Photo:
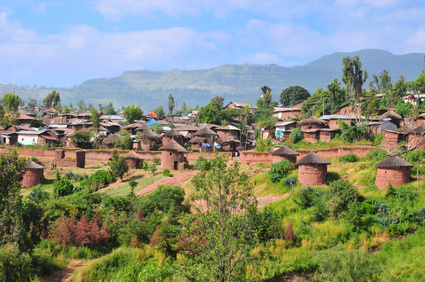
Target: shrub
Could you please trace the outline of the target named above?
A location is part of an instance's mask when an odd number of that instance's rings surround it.
[[[348,210],[348,207],[350,203],[357,201],[359,201],[360,197],[358,190],[354,187],[349,182],[342,180],[338,180],[331,183],[328,192],[327,190],[328,196],[328,198],[333,198],[337,197],[338,201],[334,201],[337,202],[337,213]]]
[[[387,153],[386,151],[380,148],[379,148],[372,150],[368,152],[365,158],[368,160],[382,161],[382,160],[386,159],[388,154]]]
[[[172,175],[169,170],[170,169],[164,169],[163,174],[163,176],[169,177],[173,176]]]
[[[277,163],[271,165],[271,170],[270,168],[269,173],[271,181],[275,183],[279,181],[284,177],[285,177],[290,170],[294,169],[294,164],[287,160],[284,160]]]
[[[326,184],[328,185],[333,182],[338,180],[341,179],[340,174],[336,172],[328,171],[327,174],[326,180]]]
[[[294,144],[302,140],[303,138],[303,134],[300,128],[301,127],[298,127],[292,131],[290,135],[291,142]]]
[[[209,162],[205,157],[201,156],[199,156],[196,161],[194,165],[194,168],[198,170],[205,171],[209,171],[210,167],[210,163]]]
[[[270,152],[270,146],[272,145],[271,142],[271,138],[268,138],[264,140],[259,140],[255,148],[255,152]]]
[[[62,179],[55,182],[53,187],[53,191],[56,196],[61,197],[59,196],[64,196],[72,194],[74,188],[72,184],[69,180],[63,179]]]
[[[308,188],[303,188],[299,191],[296,199],[294,199],[294,202],[302,208],[305,209],[314,205],[317,200],[319,196],[318,190],[316,188],[306,187]]]
[[[286,178],[284,181],[284,185],[290,188],[293,188],[296,184],[298,181],[298,179],[297,178],[289,177],[291,178]]]
[[[155,165],[160,165],[161,164],[160,159],[159,157],[153,157],[153,159],[152,160]]]
[[[148,164],[146,161],[144,161],[142,167],[142,169],[147,170],[148,170],[149,165]]]
[[[404,201],[410,201],[414,200],[417,196],[417,191],[416,191],[412,188],[404,186],[402,186],[396,190],[396,195],[399,200]]]
[[[351,153],[349,154],[348,154],[342,157],[342,162],[345,163],[350,162],[352,163],[357,162],[359,161],[359,157],[356,155]]]
[[[116,182],[116,178],[109,172],[105,170],[99,170],[97,171],[88,178],[93,182],[97,182],[99,183],[110,184]]]
[[[184,200],[185,194],[184,190],[180,186],[163,185],[159,185],[158,188],[153,191],[146,196],[149,202],[144,204],[145,206],[141,209],[147,212],[153,212],[154,209],[158,209],[160,211],[164,212],[168,212],[172,207],[178,210],[182,210],[182,204]]]
[[[150,166],[149,164],[149,170],[154,176],[157,170],[157,168],[155,164],[151,164]]]

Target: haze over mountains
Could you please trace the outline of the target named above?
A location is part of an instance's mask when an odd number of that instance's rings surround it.
[[[38,104],[53,89],[60,92],[63,106],[72,102],[75,108],[77,100],[83,99],[86,103],[91,103],[96,107],[100,104],[106,104],[113,100],[115,106],[138,105],[146,112],[151,110],[161,104],[167,109],[167,98],[170,92],[175,97],[178,108],[184,100],[190,107],[202,106],[208,103],[211,98],[217,95],[225,97],[225,103],[232,101],[254,103],[262,93],[260,88],[265,84],[272,89],[273,99],[278,101],[281,91],[290,86],[299,85],[307,89],[311,94],[319,87],[325,88],[336,77],[341,77],[342,58],[347,55],[351,57],[358,54],[363,66],[367,69],[370,78],[374,73],[379,75],[384,69],[388,70],[394,84],[401,73],[407,81],[415,80],[421,73],[424,67],[424,53],[414,53],[403,55],[395,55],[383,50],[367,49],[349,53],[340,52],[325,56],[304,66],[286,67],[274,65],[224,65],[209,69],[191,70],[152,71],[146,70],[127,71],[118,77],[93,79],[84,82],[80,85],[72,88],[64,88],[28,87],[0,84],[0,96],[13,91],[27,102],[29,98],[37,98]]]

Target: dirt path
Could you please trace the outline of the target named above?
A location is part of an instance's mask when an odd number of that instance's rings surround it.
[[[86,261],[78,260],[71,260],[68,264],[66,271],[65,269],[65,274],[60,281],[62,282],[66,282],[70,280],[72,277],[75,271],[80,270],[88,263]]]
[[[179,186],[185,182],[185,181],[193,176],[199,172],[200,171],[190,171],[188,172],[183,173],[170,177],[161,179],[152,184],[147,186],[142,190],[136,193],[136,196],[143,195],[145,195],[151,192],[156,189],[159,185],[168,185]]]

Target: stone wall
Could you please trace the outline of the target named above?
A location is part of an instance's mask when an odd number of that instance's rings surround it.
[[[375,183],[378,189],[382,190],[387,189],[389,183],[391,183],[391,185],[395,187],[409,183],[411,179],[411,169],[409,168],[378,168]]]
[[[299,182],[303,185],[307,186],[312,185],[324,185],[326,182],[327,170],[327,166],[325,165],[300,165],[299,167],[298,178]]]
[[[44,179],[44,170],[42,169],[36,169],[32,170],[26,170],[24,174],[23,175],[23,179],[21,182],[21,186],[24,188],[30,188],[39,184],[43,183]]]

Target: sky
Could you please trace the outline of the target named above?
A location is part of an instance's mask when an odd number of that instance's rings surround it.
[[[425,0],[265,0],[261,1],[245,0],[59,0],[40,1],[20,0],[0,0],[0,83],[25,86],[72,87],[89,79],[114,77],[131,70],[169,70],[174,69],[187,70],[211,68],[226,64],[275,64],[288,67],[303,65],[335,52],[352,52],[363,49],[382,49],[398,55],[425,51]]]

